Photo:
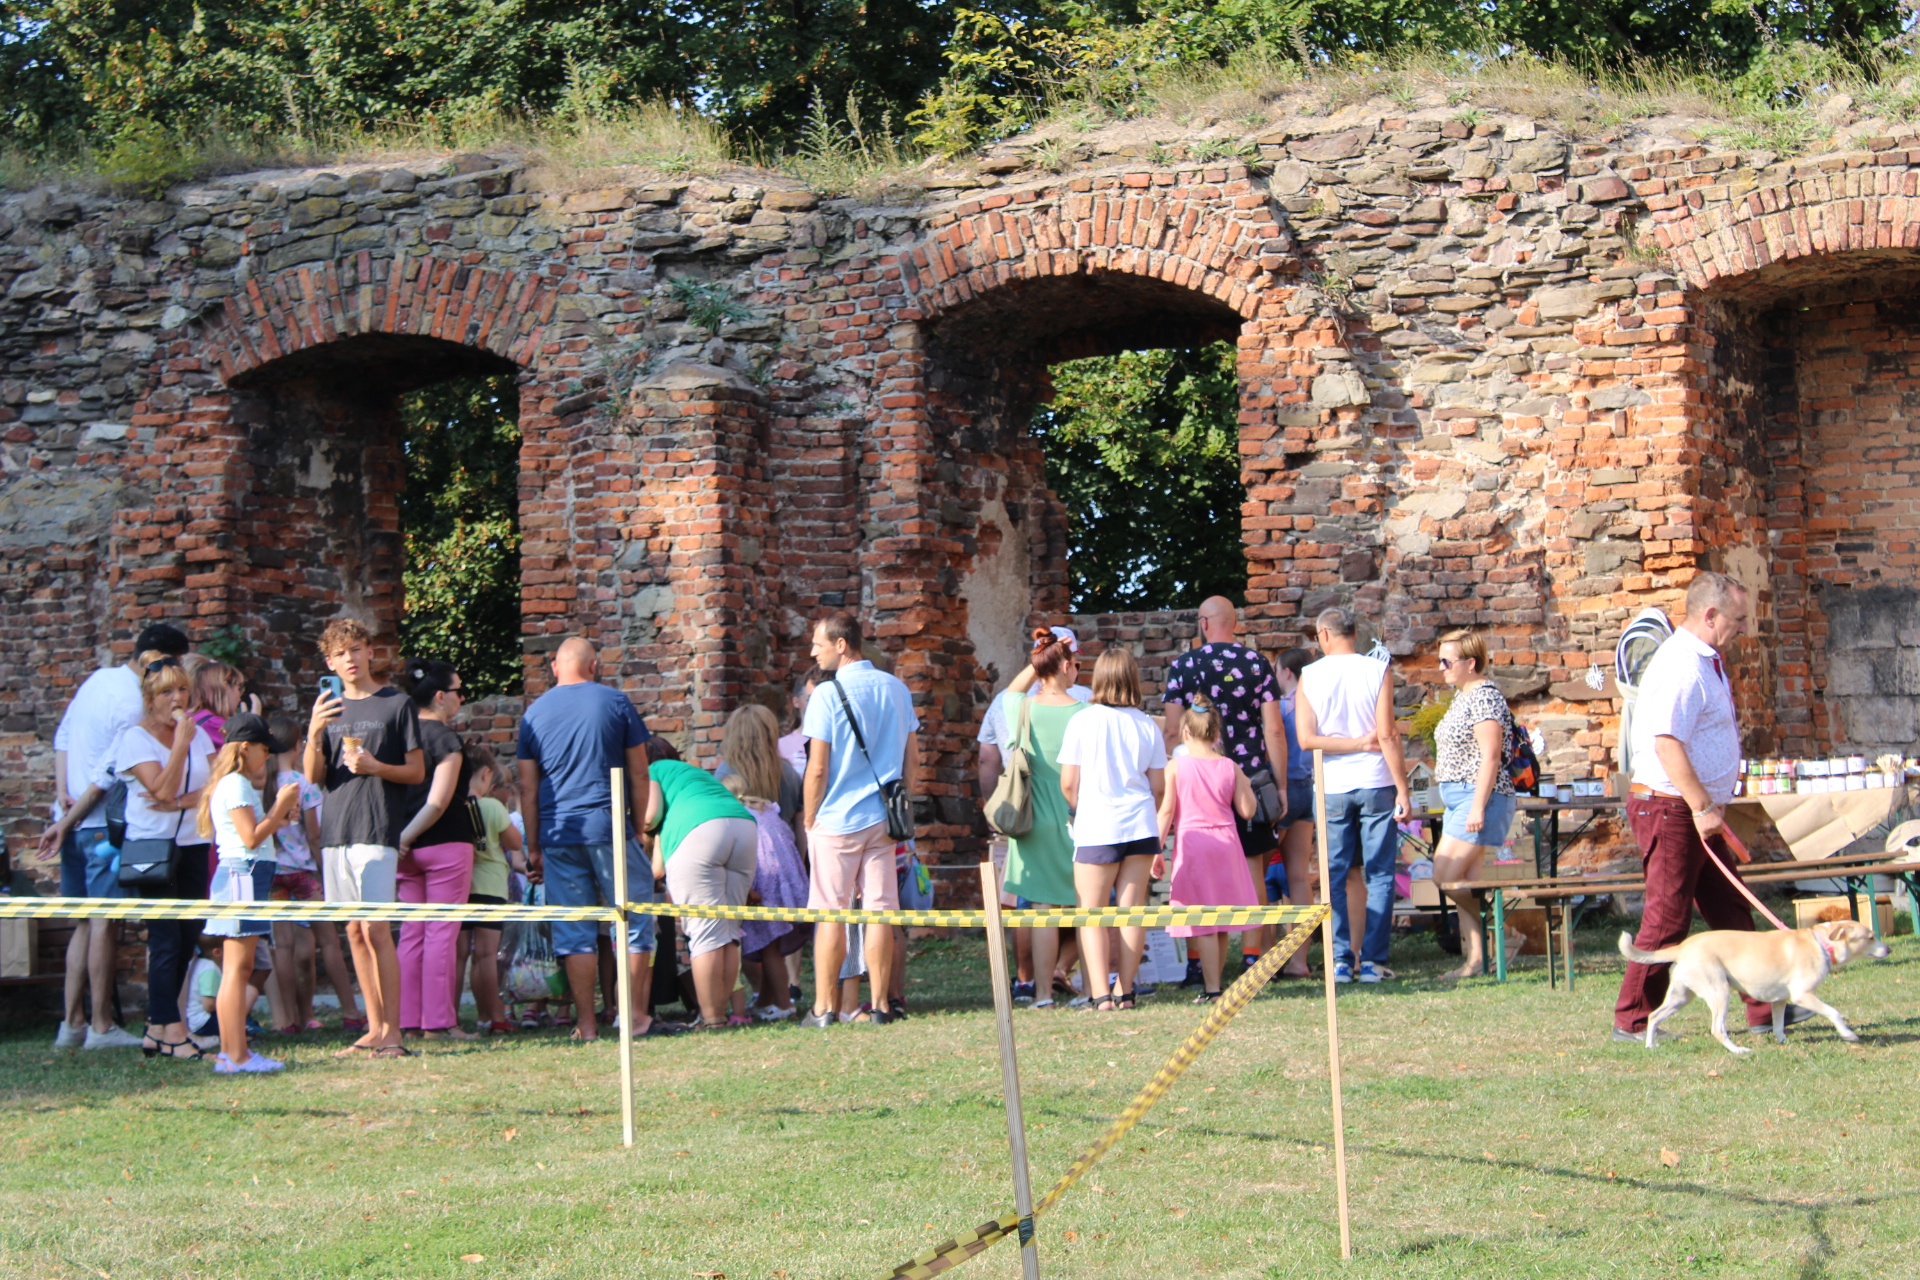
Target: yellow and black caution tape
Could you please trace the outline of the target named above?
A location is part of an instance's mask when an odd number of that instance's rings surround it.
[[[1049,1209],[1160,1100],[1229,1022],[1245,1007],[1288,959],[1307,942],[1330,909],[1321,905],[1303,908],[1297,922],[1308,927],[1294,930],[1272,947],[1213,1003],[1201,1025],[1188,1037],[1106,1131],[1080,1156],[1034,1207],[1032,1217],[1024,1221],[1010,1213],[942,1243],[893,1269],[887,1280],[928,1280],[985,1250],[1000,1239],[1019,1231],[1023,1245],[1031,1236],[1033,1220]]]
[[[0,897],[0,919],[115,919],[166,920],[241,919],[279,921],[344,921],[365,920],[445,922],[467,921],[619,921],[620,912],[605,906],[575,907],[453,903],[298,902],[266,900],[238,903],[223,903],[186,899],[23,897]]]
[[[1002,920],[1006,928],[1124,926],[1161,927],[1174,924],[1255,927],[1268,924],[1299,924],[1318,919],[1319,907],[1283,905],[1264,907],[1147,907],[1082,910],[1059,908],[1002,911]],[[666,903],[628,903],[631,913],[722,919],[802,922],[869,923],[939,927],[985,927],[985,914],[979,910],[928,910],[924,911],[686,905]]]

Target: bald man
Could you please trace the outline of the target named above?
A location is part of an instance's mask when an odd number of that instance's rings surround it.
[[[1201,644],[1172,660],[1163,689],[1163,729],[1169,753],[1180,745],[1180,722],[1186,708],[1198,699],[1220,711],[1223,729],[1222,750],[1254,781],[1268,811],[1252,820],[1235,819],[1258,901],[1265,905],[1266,861],[1278,844],[1274,826],[1287,818],[1285,780],[1289,757],[1278,683],[1270,664],[1257,651],[1236,641],[1240,623],[1235,605],[1217,595],[1204,601],[1197,612]],[[1271,928],[1259,930],[1259,948],[1271,945]],[[1255,776],[1264,772],[1269,787],[1260,786]]]
[[[654,901],[651,862],[636,836],[634,817],[645,812],[649,771],[644,745],[651,734],[625,694],[599,682],[597,653],[589,642],[576,636],[563,642],[550,662],[556,684],[527,708],[520,725],[517,760],[530,880],[547,885],[546,902],[554,906],[595,906],[616,901],[610,770],[624,768],[628,787],[626,869],[628,901]],[[594,989],[598,925],[592,922],[555,921],[551,927],[553,947],[567,975],[576,1008],[575,1039],[594,1040],[598,1035]],[[637,1035],[672,1034],[667,1024],[654,1022],[649,1013],[655,931],[653,916],[632,916],[627,935]]]

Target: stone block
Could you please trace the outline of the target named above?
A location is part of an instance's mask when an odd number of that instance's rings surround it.
[[[1362,377],[1349,369],[1324,373],[1314,379],[1311,390],[1312,403],[1319,408],[1336,408],[1370,403],[1370,397]]]
[[[1594,314],[1603,303],[1609,300],[1632,296],[1634,289],[1632,284],[1622,281],[1613,281],[1565,286],[1540,290],[1533,296],[1540,316],[1544,320],[1570,320],[1586,318]]]
[[[1920,705],[1920,700],[1902,697],[1852,697],[1836,700],[1843,740],[1855,747],[1871,752],[1878,748],[1906,752],[1913,745],[1916,734],[1916,710]]]
[[[561,203],[561,212],[571,214],[613,211],[627,208],[633,199],[632,189],[624,187],[610,187],[573,193],[564,197]]]
[[[1371,139],[1372,129],[1356,128],[1321,134],[1288,143],[1290,152],[1296,159],[1319,163],[1351,158],[1360,155]]]

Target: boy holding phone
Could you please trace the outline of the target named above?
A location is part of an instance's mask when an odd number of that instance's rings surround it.
[[[398,837],[408,816],[404,808],[405,789],[425,780],[425,759],[413,700],[373,677],[369,629],[354,619],[338,619],[326,626],[318,644],[332,677],[324,677],[311,718],[302,767],[308,778],[326,792],[321,815],[322,872],[325,897],[330,902],[393,902],[397,896]],[[356,920],[346,923],[347,938],[366,1008],[367,1033],[337,1056],[405,1057],[397,1024],[399,979],[396,948],[388,922]]]

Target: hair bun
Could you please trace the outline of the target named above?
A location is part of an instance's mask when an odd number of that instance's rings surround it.
[[[1041,649],[1052,643],[1059,643],[1058,638],[1051,631],[1049,627],[1035,627],[1032,632],[1033,648],[1037,650]]]

